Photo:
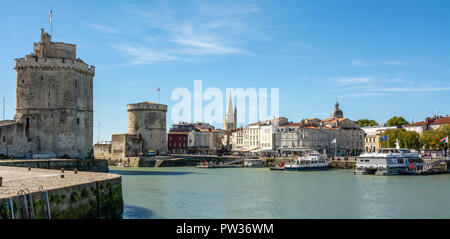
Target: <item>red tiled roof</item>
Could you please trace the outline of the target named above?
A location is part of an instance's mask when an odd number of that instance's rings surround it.
[[[309,126],[307,127],[302,127],[302,129],[316,129],[331,130],[337,130],[337,128],[328,127],[324,127],[320,128],[320,127]]]
[[[281,127],[289,127],[300,126],[304,125],[301,123],[293,123],[289,124],[280,126]]]
[[[441,124],[450,124],[450,117],[443,117],[435,120],[431,123],[432,125]]]
[[[408,127],[419,126],[426,125],[425,121],[420,121],[422,122],[418,122],[405,125],[402,127]]]
[[[449,116],[443,117],[435,119],[430,119],[430,125],[450,124],[450,117]],[[413,123],[405,125],[403,126],[406,127],[410,127],[426,125],[428,123],[425,121],[421,121],[419,122]]]
[[[199,128],[201,127],[196,127],[197,130],[203,132],[218,132],[215,130],[213,130],[209,128],[207,129]]]

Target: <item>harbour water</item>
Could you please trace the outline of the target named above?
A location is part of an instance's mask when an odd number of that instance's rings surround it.
[[[207,218],[338,218],[346,219],[361,218],[450,218],[450,174],[427,176],[376,176],[354,175],[352,170],[334,170],[310,172],[297,172],[271,171],[265,168],[201,169],[193,167],[137,168],[126,168],[110,167],[110,172],[122,175],[125,210],[122,218],[179,218],[184,219]]]

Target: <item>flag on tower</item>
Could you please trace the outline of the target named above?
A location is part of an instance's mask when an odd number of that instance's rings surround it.
[[[449,137],[448,136],[440,140],[440,143],[448,143],[449,141]]]
[[[336,138],[331,141],[332,144],[336,144]]]
[[[52,21],[52,8],[49,14],[49,23],[53,22]]]

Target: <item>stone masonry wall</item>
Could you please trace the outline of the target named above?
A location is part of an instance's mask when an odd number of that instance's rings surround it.
[[[83,184],[73,185],[68,187],[53,189],[47,191],[51,219],[71,219],[116,218],[121,218],[123,210],[123,199],[122,194],[121,177]],[[44,191],[23,195],[19,195],[11,197],[13,210],[15,219],[48,219],[47,203],[44,195]],[[0,219],[11,219],[11,212],[9,209],[8,198],[0,198]]]

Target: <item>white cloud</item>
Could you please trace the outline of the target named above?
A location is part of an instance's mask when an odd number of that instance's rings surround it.
[[[82,23],[86,26],[97,31],[104,33],[108,33],[110,34],[117,33],[117,31],[113,28],[105,25],[92,23]]]
[[[409,65],[409,63],[407,62],[400,61],[394,60],[376,61],[369,62],[365,60],[361,59],[353,59],[350,63],[354,66],[373,66],[392,65]]]
[[[130,63],[134,65],[149,64],[151,64],[159,62],[164,62],[176,60],[179,60],[180,58],[176,56],[172,55],[153,49],[142,46],[119,45],[114,45],[113,47],[118,50],[133,58],[131,62]]]
[[[372,91],[377,92],[375,91],[382,92],[401,92],[412,93],[431,92],[446,91],[450,91],[450,88],[446,87],[424,87],[426,88],[419,87],[415,88],[409,87],[393,87],[389,88],[375,88],[367,89],[367,91]]]
[[[334,79],[339,85],[344,86],[358,84],[363,84],[368,83],[373,81],[375,79],[372,77],[341,77],[343,78],[338,78]]]
[[[251,5],[245,5],[238,2],[231,4],[228,2],[218,5],[215,3],[194,2],[194,6],[168,7],[163,4],[158,6],[153,6],[149,11],[142,7],[128,8],[128,13],[140,18],[142,23],[140,27],[142,32],[158,32],[150,37],[139,37],[123,42],[118,45],[116,44],[114,48],[133,58],[132,64],[145,64],[160,61],[170,61],[199,59],[199,56],[218,55],[250,55],[250,53],[241,46],[244,44],[242,35],[251,32],[252,27],[248,22],[251,16],[259,12],[259,7]],[[196,58],[189,59],[189,56],[195,56]],[[156,59],[161,56],[163,59]],[[139,55],[144,53],[144,57]],[[187,7],[191,10],[186,11]]]
[[[386,78],[386,76],[366,76],[364,77],[346,77],[336,78],[332,79],[338,84],[336,85],[343,88],[339,89],[345,92],[341,97],[351,97],[356,98],[363,97],[367,97],[386,96],[398,94],[419,94],[424,93],[435,92],[450,91],[450,87],[439,87],[420,84],[412,81],[396,78]]]

